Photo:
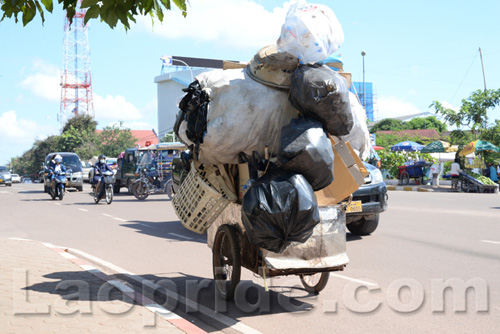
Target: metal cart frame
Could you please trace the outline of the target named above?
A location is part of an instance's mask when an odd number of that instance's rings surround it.
[[[419,163],[414,165],[402,166],[398,166],[399,172],[399,184],[408,185],[410,178],[414,179],[417,184],[417,179],[419,184],[423,184],[423,179],[425,175],[424,172],[424,168],[430,167],[433,164],[429,163]]]

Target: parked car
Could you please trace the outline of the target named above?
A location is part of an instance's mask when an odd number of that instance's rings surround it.
[[[21,179],[19,175],[17,174],[11,174],[11,177],[12,183],[20,183],[21,181]]]
[[[88,161],[82,161],[82,176],[83,182],[85,182],[89,183],[90,181],[90,173],[92,169],[92,164]]]
[[[47,155],[45,159],[44,166],[48,167],[51,160],[54,155],[59,154],[62,158],[62,164],[67,168],[72,170],[71,176],[68,176],[67,179],[68,183],[67,188],[75,188],[79,191],[83,191],[83,186],[82,165],[81,161],[79,157],[76,153],[68,152],[54,152]],[[50,183],[47,177],[47,173],[44,171],[44,191],[48,193],[48,187],[50,187]]]
[[[9,170],[6,166],[0,166],[0,184],[4,184],[6,186],[12,186],[12,181],[11,174]]]
[[[23,179],[23,183],[33,183],[31,178],[29,177],[27,177]]]
[[[346,217],[347,228],[352,234],[361,235],[367,235],[373,233],[376,229],[378,225],[380,217],[380,213],[384,212],[387,208],[387,199],[388,201],[387,187],[383,179],[382,174],[379,169],[364,161],[365,168],[371,173],[365,178],[365,183],[356,191],[353,194],[352,202],[358,201],[361,202],[362,211],[358,212],[347,212]]]

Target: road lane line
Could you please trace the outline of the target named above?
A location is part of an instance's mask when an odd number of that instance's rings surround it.
[[[378,284],[373,283],[366,281],[353,278],[338,274],[331,272],[330,271],[330,276],[331,276],[347,280],[365,285],[365,286],[369,286],[378,287]]]
[[[484,240],[480,240],[485,243],[499,244],[500,246],[500,242],[496,241]]]
[[[62,204],[55,202],[57,203],[52,203],[56,205],[60,205]]]
[[[88,212],[88,210],[80,208],[77,209],[84,212]]]
[[[189,305],[203,314],[214,319],[228,327],[245,334],[262,334],[262,333],[248,326],[237,320],[224,315],[184,297],[173,291],[169,291],[168,293],[171,298],[185,305]],[[162,289],[162,287],[153,282],[146,279],[141,276],[128,271],[120,267],[82,251],[71,248],[68,248],[68,251],[79,254],[84,257],[105,267],[109,268],[115,272],[123,274],[139,283],[154,289]],[[165,310],[161,313],[156,313],[160,316],[169,312]],[[154,309],[152,304],[149,304],[150,308],[147,309]]]
[[[171,233],[167,233],[173,236],[180,237],[178,238],[183,238],[189,240],[193,240],[193,238],[185,236],[179,234],[173,233],[169,232]]]
[[[149,224],[141,223],[136,223],[142,226],[144,226],[150,228],[155,229],[156,227],[148,225]]]
[[[127,222],[127,220],[125,219],[114,217],[113,219],[124,222]]]
[[[113,216],[108,214],[103,213],[102,215],[112,218],[113,218]]]

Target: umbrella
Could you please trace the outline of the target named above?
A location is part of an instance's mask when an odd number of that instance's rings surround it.
[[[398,143],[391,147],[391,151],[420,151],[423,147],[424,146],[415,142],[409,141],[404,141],[406,142],[402,142]]]
[[[382,150],[386,148],[380,146],[372,145],[372,148],[375,150]]]
[[[471,142],[465,146],[463,150],[459,153],[460,156],[464,156],[474,152],[480,152],[486,151],[493,152],[491,151],[500,152],[500,149],[496,146],[489,142],[487,141],[478,140]]]
[[[447,150],[450,146],[448,143],[443,141],[438,140],[429,144],[422,148],[421,152],[424,153],[443,153],[447,151]]]

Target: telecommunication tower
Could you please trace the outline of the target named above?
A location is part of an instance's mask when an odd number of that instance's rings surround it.
[[[85,114],[94,117],[93,95],[91,82],[90,53],[88,38],[87,27],[84,23],[84,19],[86,11],[78,6],[71,25],[65,17],[64,35],[63,69],[61,75],[61,99],[60,110],[58,118],[61,131],[68,119],[76,115]]]

